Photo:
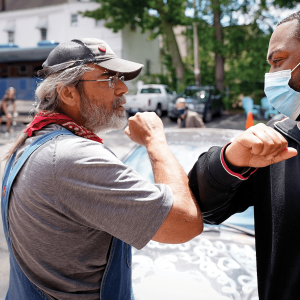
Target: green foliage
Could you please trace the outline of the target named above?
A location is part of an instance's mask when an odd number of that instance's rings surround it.
[[[269,40],[271,35],[270,33],[266,34],[255,23],[247,26],[237,26],[224,28],[225,41],[228,41],[227,47],[225,70],[225,84],[229,86],[233,102],[237,101],[238,95],[247,95],[252,97],[256,103],[259,103],[261,98],[264,96],[264,74],[269,71],[269,66],[266,60],[266,56],[268,49]]]
[[[203,20],[198,20],[199,51],[201,75],[201,85],[215,85],[215,52],[222,53],[225,60],[225,72],[224,85],[229,88],[229,97],[225,101],[224,105],[228,108],[239,101],[239,97],[243,94],[252,97],[257,104],[264,95],[264,74],[269,71],[269,66],[266,60],[268,45],[271,33],[266,33],[261,30],[256,23],[245,26],[234,25],[223,27],[223,45],[216,41],[214,27]],[[192,44],[193,34],[192,29],[188,29],[186,33],[187,37],[190,42],[189,55],[185,61],[186,65],[186,80],[187,84],[194,84],[193,65],[194,65]]]
[[[164,45],[162,56],[166,74],[144,75],[141,79],[147,83],[155,82],[169,85],[174,90],[178,92],[185,86],[194,84],[194,67],[192,22],[197,21],[199,42],[199,52],[201,75],[201,85],[215,85],[215,53],[222,55],[225,61],[225,70],[224,85],[229,88],[229,96],[226,103],[228,107],[234,103],[238,102],[241,95],[251,96],[257,104],[263,96],[264,75],[269,67],[266,61],[266,56],[271,32],[268,28],[263,31],[257,26],[257,20],[262,21],[270,3],[261,0],[259,6],[255,0],[196,0],[197,10],[197,19],[185,15],[186,9],[192,7],[193,0],[95,0],[101,4],[100,8],[94,11],[85,11],[84,16],[105,20],[105,26],[112,29],[115,33],[129,23],[131,28],[140,27],[143,33],[147,30],[151,31],[151,38],[155,38],[159,34],[163,36]],[[164,21],[173,26],[182,25],[187,26],[186,34],[189,46],[188,54],[184,62],[185,70],[184,83],[179,83],[177,78],[169,47],[166,41],[166,33],[163,26]],[[223,42],[215,40],[216,31],[212,24],[214,7],[220,9],[221,17],[226,16],[228,21],[223,26]],[[246,26],[240,26],[236,17],[236,13],[243,14],[251,12],[253,13],[253,22]],[[300,1],[275,0],[272,4],[282,7],[291,7]],[[256,11],[252,12],[254,3],[257,7]]]
[[[150,38],[156,38],[159,34],[163,36],[166,55],[170,55],[173,57],[167,58],[166,56],[166,60],[171,60],[172,70],[168,69],[168,70],[174,72],[170,75],[174,78],[176,73],[178,77],[182,78],[184,72],[184,68],[180,54],[177,46],[175,37],[171,27],[185,24],[186,18],[185,13],[187,4],[186,0],[104,0],[95,0],[102,5],[97,9],[93,11],[87,11],[83,13],[84,16],[93,18],[97,20],[104,19],[106,28],[111,28],[115,32],[122,29],[128,24],[130,24],[131,28],[140,27],[143,33],[147,30],[151,32]],[[172,83],[176,82],[178,80],[172,80]]]
[[[174,26],[179,25],[183,25],[185,20],[186,0],[170,0],[166,1],[162,0],[96,0],[96,2],[100,3],[101,7],[93,11],[89,11],[83,12],[84,16],[93,18],[97,20],[103,19],[106,20],[105,27],[113,29],[114,33],[128,25],[129,24],[133,27],[140,27],[144,33],[147,29],[153,32],[152,38],[162,33],[162,20],[166,21]]]
[[[177,80],[175,71],[172,64],[172,59],[170,55],[168,54],[163,54],[162,64],[164,65],[166,70],[166,74],[154,74],[146,75],[146,74],[139,77],[139,79],[143,81],[146,84],[156,83],[157,84],[164,84],[168,86],[173,90],[179,92],[183,87],[178,86],[178,82]]]
[[[171,89],[175,90],[177,89],[173,89],[171,83],[170,85],[169,77],[168,75],[158,74],[152,74],[148,75],[141,75],[139,79],[143,81],[146,84],[164,84],[170,87]]]
[[[296,8],[294,7],[298,4],[296,3],[300,3],[300,1],[298,0],[276,0],[272,3],[275,5],[277,5],[281,8],[287,8],[291,9]]]
[[[198,18],[197,23],[199,42],[199,50],[200,76],[200,85],[215,85],[215,70],[214,72],[215,65],[213,49],[214,42],[213,32],[213,28],[209,24],[202,20]],[[187,29],[185,33],[187,39],[188,49],[188,54],[184,61],[185,65],[185,86],[195,84],[194,65],[193,42],[193,32],[192,25],[193,19],[187,20]]]

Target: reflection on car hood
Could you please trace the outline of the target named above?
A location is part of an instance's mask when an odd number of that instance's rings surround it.
[[[192,300],[197,299],[210,300],[223,300],[227,299],[244,300],[258,300],[256,272],[256,258],[254,242],[254,238],[224,229],[214,229],[206,226],[204,232],[199,236],[184,244],[172,245],[158,243],[153,241],[149,242],[145,248],[139,251],[134,248],[133,263],[133,287],[136,300],[162,300],[166,299],[179,300],[185,299]]]
[[[231,228],[215,226],[205,226],[205,230],[201,235],[186,243],[177,245],[163,244],[151,241],[147,246],[139,251],[133,248],[133,287],[136,300],[180,300],[184,299],[191,300],[197,299],[206,300],[223,300],[227,299],[242,300],[258,300],[256,273],[256,259],[254,237],[240,233],[239,228]],[[202,152],[206,151],[212,146],[217,145],[221,146],[231,141],[243,131],[220,129],[209,129],[174,129],[166,130],[166,137],[171,150],[182,165],[187,173]],[[150,162],[145,148],[140,147],[133,149],[122,161],[135,169],[146,179],[153,183],[153,176]],[[228,220],[230,227],[234,224],[245,227],[240,229],[253,235],[253,224],[253,210],[234,216]]]

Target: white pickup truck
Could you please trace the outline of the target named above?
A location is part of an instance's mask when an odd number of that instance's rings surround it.
[[[136,112],[143,111],[154,111],[160,118],[165,110],[166,112],[168,108],[168,103],[174,99],[176,95],[176,92],[172,92],[168,86],[160,84],[148,84],[146,85],[140,85],[136,95],[126,95],[126,103],[124,106],[126,110],[129,115],[135,114]]]

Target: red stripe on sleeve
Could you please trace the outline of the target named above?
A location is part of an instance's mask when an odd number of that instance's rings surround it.
[[[224,156],[224,152],[226,148],[231,142],[227,144],[222,148],[220,156],[221,162],[223,167],[227,172],[228,173],[233,176],[241,180],[247,180],[255,171],[256,173],[257,168],[253,171],[252,171],[248,177],[244,177],[244,176],[238,173],[236,173],[230,170],[225,161]]]

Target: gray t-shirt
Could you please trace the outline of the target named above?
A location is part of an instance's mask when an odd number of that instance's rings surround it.
[[[9,212],[10,231],[13,251],[20,266],[29,279],[53,299],[69,300],[73,299],[95,300],[100,298],[99,293],[101,280],[107,262],[112,235],[139,249],[143,248],[156,233],[170,211],[173,201],[173,195],[169,186],[161,184],[150,184],[131,168],[125,165],[107,148],[102,144],[76,136],[59,136],[43,145],[31,155],[20,171],[13,186],[10,199]],[[48,125],[26,141],[24,145],[17,151],[16,162],[24,150],[38,137],[53,130],[62,129],[57,125]]]

